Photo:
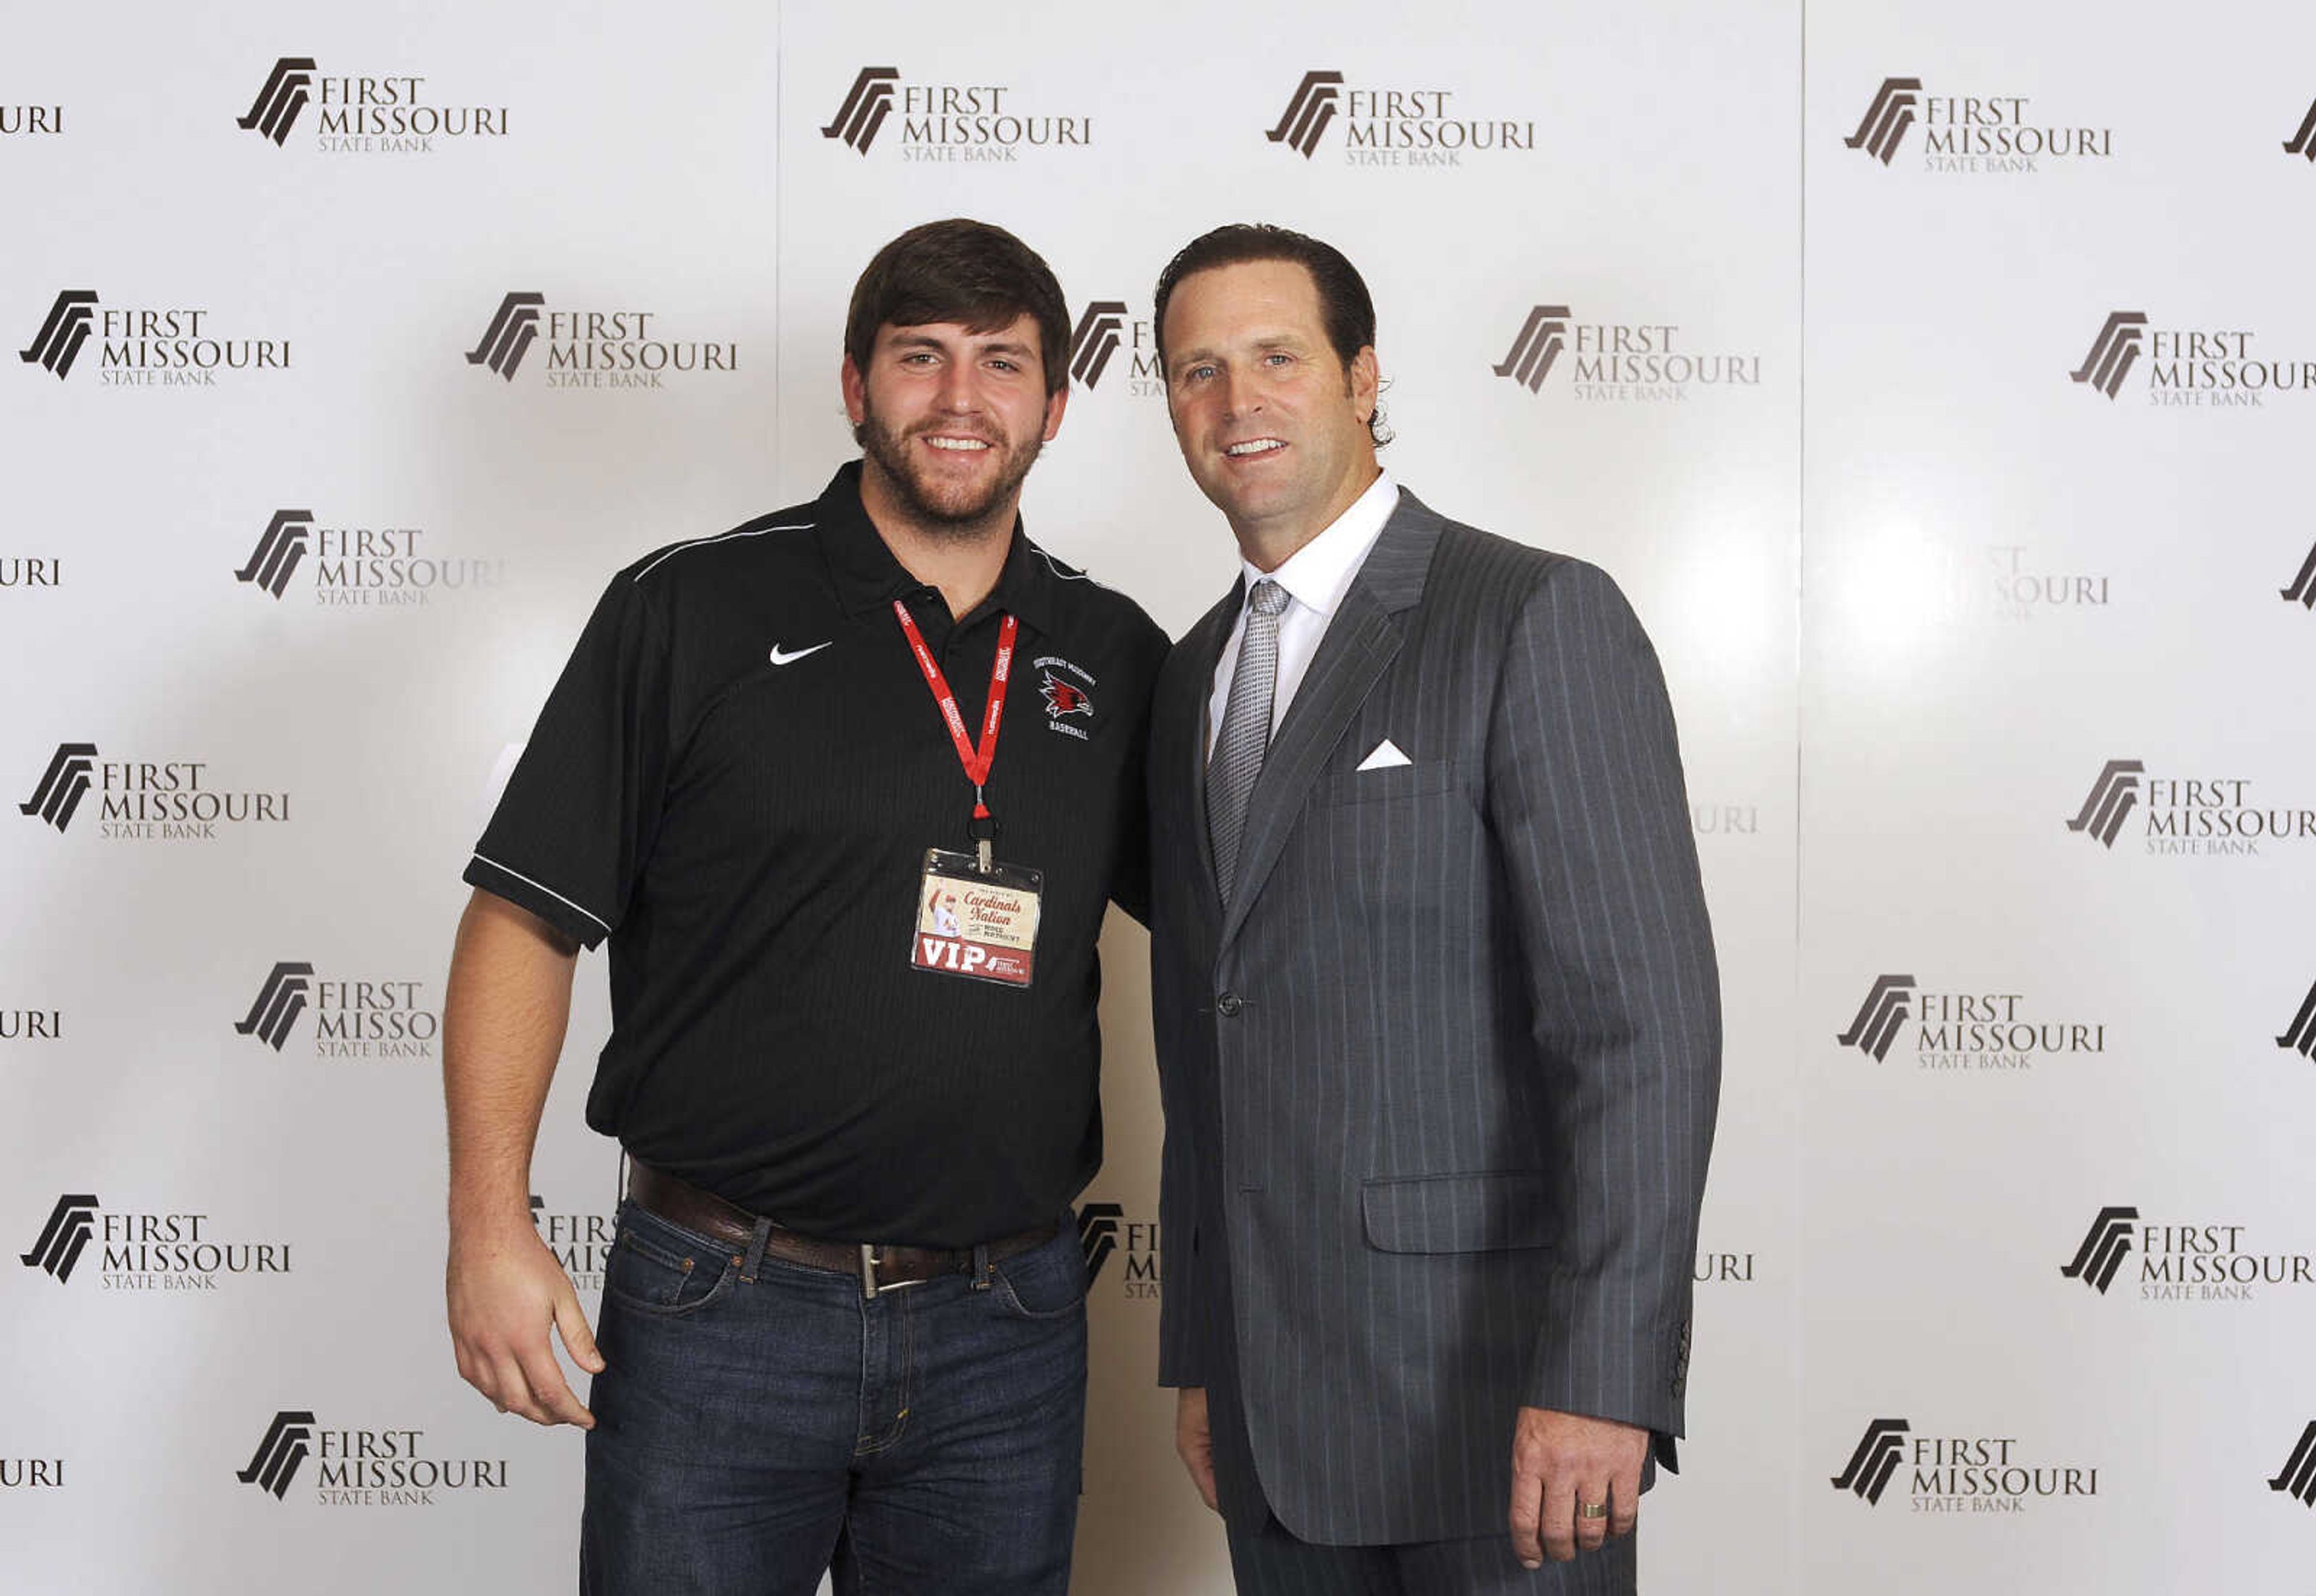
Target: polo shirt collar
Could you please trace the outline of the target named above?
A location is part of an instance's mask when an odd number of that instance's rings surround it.
[[[892,553],[866,511],[860,497],[861,461],[855,459],[840,467],[815,504],[815,528],[841,607],[850,616],[885,607],[926,585],[912,575]],[[1053,635],[1059,575],[1050,558],[1029,540],[1017,516],[1007,555],[993,590],[976,614],[994,609],[1017,615],[1026,625]]]

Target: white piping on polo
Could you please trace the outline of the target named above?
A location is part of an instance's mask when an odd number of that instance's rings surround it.
[[[1070,581],[1082,581],[1105,591],[1118,591],[1092,577],[1082,568],[1071,567],[1031,539],[1029,545],[1034,553],[1045,561],[1056,579]]]
[[[638,570],[632,580],[638,581],[658,564],[674,554],[730,538],[765,535],[772,532],[806,530],[811,529],[816,522],[753,528],[738,528],[721,534],[681,543],[663,551]]]
[[[614,928],[601,917],[551,888],[477,852],[472,856],[475,859],[513,878],[535,888],[593,920],[609,933]]]

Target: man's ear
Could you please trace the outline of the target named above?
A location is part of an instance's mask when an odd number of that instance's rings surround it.
[[[1373,346],[1365,346],[1357,353],[1350,363],[1349,373],[1351,396],[1363,425],[1370,422],[1377,408],[1379,391],[1379,365]]]
[[[1062,388],[1049,397],[1046,407],[1042,439],[1050,443],[1060,429],[1070,392],[1069,385],[1065,382]]]
[[[841,369],[841,386],[850,421],[857,429],[866,418],[865,382],[849,352],[842,359]]]

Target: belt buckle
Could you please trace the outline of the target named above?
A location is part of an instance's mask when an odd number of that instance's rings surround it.
[[[883,1293],[924,1283],[923,1280],[906,1280],[883,1283],[877,1279],[877,1254],[886,1249],[872,1244],[859,1244],[860,1264],[864,1299],[874,1299]]]

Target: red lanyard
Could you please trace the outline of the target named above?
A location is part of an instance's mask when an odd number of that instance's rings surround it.
[[[966,774],[975,788],[975,820],[985,820],[991,818],[982,794],[994,760],[1019,619],[1009,614],[1003,617],[988,692],[983,731],[977,750],[968,740],[967,728],[953,690],[904,602],[895,599],[893,608],[947,725]]]

